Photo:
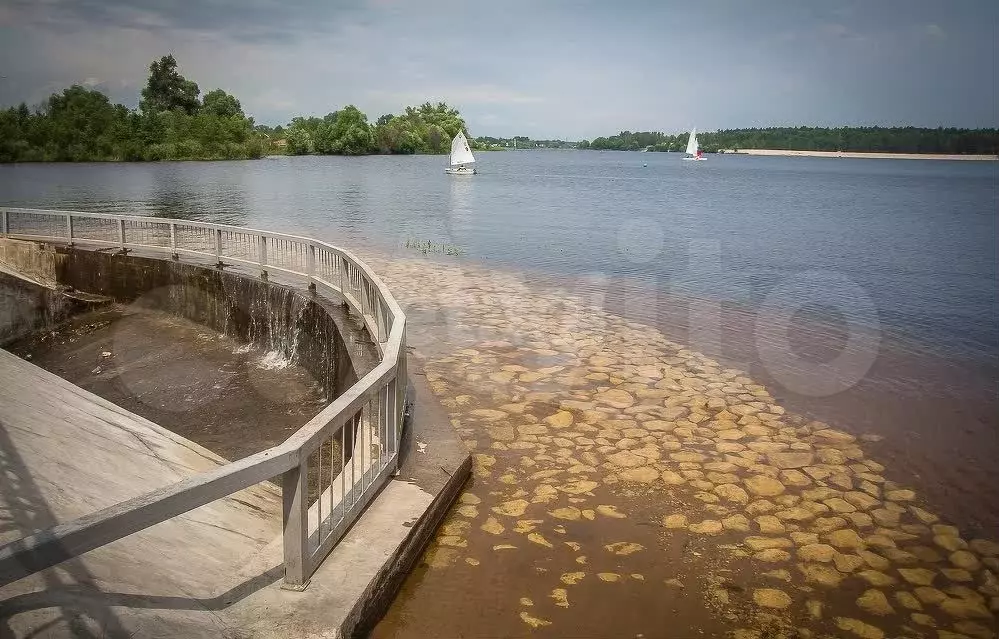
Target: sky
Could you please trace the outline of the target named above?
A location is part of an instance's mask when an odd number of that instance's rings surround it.
[[[785,0],[675,2],[668,0],[463,0],[0,0],[0,104],[36,103],[74,83],[101,89],[115,101],[135,107],[151,61],[172,52],[184,76],[198,83],[203,93],[218,87],[236,95],[258,123],[281,124],[296,115],[322,115],[348,104],[356,105],[372,119],[426,101],[445,101],[461,110],[471,134],[578,140],[630,130],[680,131],[782,125],[886,125],[999,127],[996,91],[999,3],[994,0]]]

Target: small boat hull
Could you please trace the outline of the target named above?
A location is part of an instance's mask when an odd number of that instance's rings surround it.
[[[702,157],[698,157],[694,156],[696,157],[684,157],[683,160],[686,161],[706,161],[706,158]]]
[[[445,168],[445,173],[450,175],[467,176],[475,175],[477,172],[474,167],[469,167],[462,166],[458,167],[449,167]]]

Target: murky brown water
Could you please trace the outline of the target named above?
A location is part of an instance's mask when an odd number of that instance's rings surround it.
[[[563,292],[525,286],[520,277],[449,265],[399,260],[377,266],[410,306],[410,342],[425,359],[424,369],[434,391],[451,411],[452,422],[475,454],[475,479],[373,637],[578,637],[802,636],[922,636],[938,629],[971,637],[993,636],[999,601],[999,546],[980,530],[950,527],[921,493],[911,490],[911,468],[882,453],[895,434],[844,427],[839,431],[782,407],[763,384],[664,337],[656,329],[586,308]],[[987,509],[986,494],[968,496],[967,504]]]
[[[304,369],[281,359],[280,355],[251,349],[204,327],[169,314],[123,306],[80,315],[58,331],[37,336],[12,346],[9,350],[87,390],[194,441],[231,461],[277,445],[297,430],[326,404],[321,388]]]

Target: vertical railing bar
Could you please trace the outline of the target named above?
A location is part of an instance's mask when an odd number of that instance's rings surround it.
[[[125,222],[123,219],[119,219],[118,221],[119,243],[122,250],[124,250],[126,245],[125,228]]]
[[[392,432],[390,440],[392,448],[391,449],[392,454],[395,454],[396,450],[396,442],[397,438],[396,434],[397,426],[397,401],[396,380],[394,377],[389,383],[389,399],[391,410],[391,414]]]
[[[383,448],[384,440],[382,432],[383,428],[382,422],[381,395],[380,390],[372,397],[372,403],[375,408],[375,415],[376,419],[375,423],[378,440],[377,456],[375,466],[376,470],[375,475],[381,469],[383,453]]]
[[[371,430],[370,400],[362,407],[361,418],[361,428],[363,429],[364,435],[362,450],[362,465],[361,494],[363,495],[368,485],[366,481],[370,482],[370,478],[368,474],[371,464]]]
[[[65,218],[66,220],[66,226],[68,243],[71,245],[73,244],[73,235],[74,231],[73,226],[73,218],[72,214],[66,214]]]
[[[352,429],[352,453],[351,468],[352,472],[351,487],[351,508],[352,510],[357,498],[356,483],[356,465],[358,449],[357,434],[359,430],[359,423],[356,415],[351,417]]]
[[[388,457],[387,452],[387,408],[386,404],[387,394],[385,384],[379,389],[380,423],[380,450],[382,454],[380,459],[379,472],[383,466],[387,464]]]
[[[267,238],[263,235],[259,235],[259,259],[261,271],[263,277],[267,277]]]
[[[391,422],[391,399],[389,391],[389,385],[386,383],[383,388],[385,397],[384,400],[385,413],[386,449],[388,457],[386,463],[390,462],[393,452],[392,445]]]
[[[284,473],[282,480],[283,522],[283,542],[285,573],[285,580],[290,588],[304,588],[307,582],[308,562],[306,556],[308,532],[307,516],[308,516],[306,479],[307,475],[307,461],[302,461],[295,467]]]
[[[9,213],[6,208],[5,209],[0,210],[0,232],[3,236],[7,236],[9,233]]]
[[[307,247],[307,274],[310,286],[310,287],[315,288],[315,268],[316,248],[314,244],[310,243]]]
[[[346,517],[345,504],[346,493],[345,490],[345,472],[346,468],[345,449],[345,432],[346,424],[342,424],[340,428],[340,477],[340,502],[341,521]]]
[[[318,543],[321,544],[323,540],[322,526],[323,524],[323,496],[322,473],[323,447],[321,444],[318,448],[318,470],[317,479],[318,503],[317,505],[318,519],[317,529],[318,533]]]
[[[330,534],[333,534],[333,529],[337,523],[333,514],[335,510],[333,498],[334,498],[333,491],[333,460],[336,459],[336,436],[331,434],[330,437]]]

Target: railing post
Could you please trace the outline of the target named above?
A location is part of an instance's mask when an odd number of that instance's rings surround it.
[[[282,477],[283,521],[283,542],[285,573],[284,589],[302,591],[307,587],[309,582],[307,574],[308,566],[307,548],[308,534],[307,483],[307,457],[294,468],[284,473]]]
[[[405,332],[403,332],[397,361],[395,382],[396,398],[395,414],[392,416],[395,420],[395,425],[392,443],[395,451],[398,451],[404,425],[406,397],[408,386],[407,357],[406,359],[406,341]],[[399,458],[397,455],[396,462],[396,473],[398,473],[399,467]]]
[[[176,232],[176,227],[175,223],[170,223],[169,227],[170,237],[170,246],[172,254],[172,258],[175,260],[179,259],[179,255],[177,251]]]
[[[125,228],[125,220],[119,218],[118,222],[119,240],[120,247],[124,252],[126,243]]]
[[[4,208],[0,213],[0,233],[6,237],[9,233],[9,222],[8,211]]]
[[[66,214],[66,219],[67,237],[69,245],[73,245],[73,219],[72,214]]]
[[[261,277],[266,280],[268,276],[267,268],[267,237],[262,235],[259,238],[259,259],[261,271]]]
[[[336,259],[337,259],[339,278],[340,293],[343,294],[344,292],[344,280],[343,282],[344,274],[344,261],[343,257],[338,255]]]
[[[217,268],[223,268],[222,255],[222,229],[218,228],[220,229],[216,229],[215,238],[216,236],[216,246],[215,251],[217,259]]]
[[[310,243],[308,246],[307,263],[307,274],[309,282],[309,288],[311,291],[315,291],[316,285],[315,277],[316,265],[316,248],[314,244]]]

